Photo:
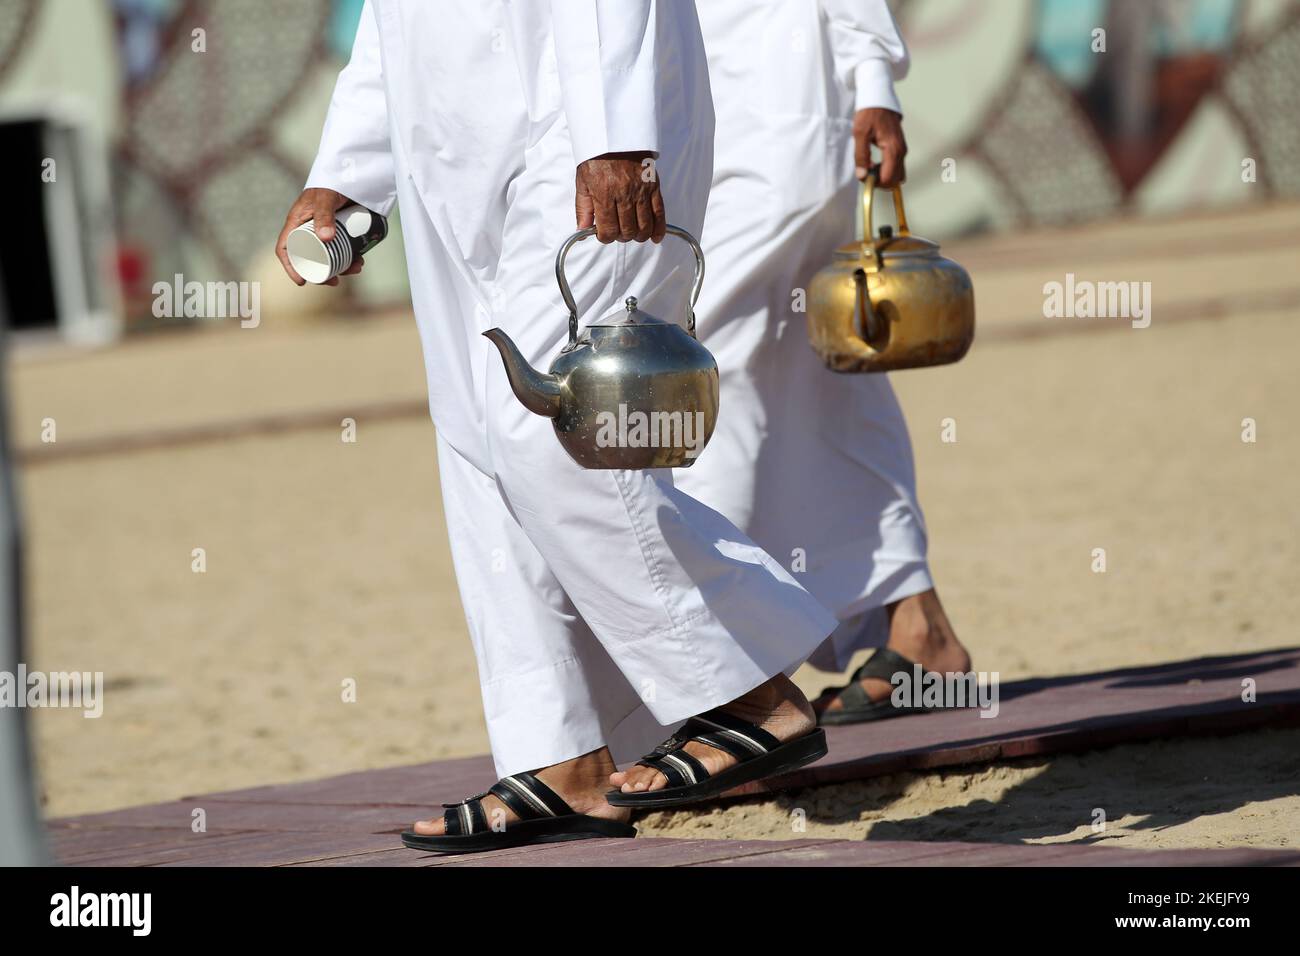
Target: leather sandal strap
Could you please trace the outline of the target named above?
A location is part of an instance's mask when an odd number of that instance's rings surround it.
[[[875,703],[859,681],[855,679],[838,693],[837,698],[845,710],[859,710],[870,706]]]
[[[489,792],[499,798],[522,820],[536,819],[568,815],[574,812],[564,800],[532,774],[527,772],[520,772],[503,778],[491,787]]]
[[[750,759],[758,755],[753,749],[733,739],[725,733],[718,731],[697,734],[692,740],[702,743],[710,747],[724,752],[730,755],[740,762]]]
[[[780,746],[780,741],[772,735],[758,726],[720,710],[713,710],[694,718],[693,721],[704,726],[708,735],[724,738],[744,749],[750,757],[760,756]]]
[[[446,835],[466,835],[485,832],[491,828],[481,800],[489,794],[496,796],[521,820],[526,820],[567,815],[574,812],[561,797],[530,773],[523,772],[502,778],[487,791],[454,804],[445,804],[444,818]]]
[[[836,690],[836,697],[846,711],[861,710],[885,702],[889,698],[884,698],[880,701],[874,701],[862,686],[861,681],[868,679],[879,679],[892,685],[895,674],[902,672],[911,677],[914,672],[915,663],[903,655],[887,647],[883,647],[875,650],[869,658],[850,675],[850,683]]]
[[[445,834],[456,835],[480,833],[490,829],[489,823],[481,801],[488,793],[484,792],[455,804],[444,804],[444,812]]]
[[[916,663],[886,646],[875,650],[871,657],[851,675],[851,682],[855,685],[864,679],[871,678],[879,679],[890,683],[897,672],[904,672],[911,678]]]
[[[696,741],[729,754],[742,762],[762,755],[779,746],[780,741],[762,728],[721,710],[713,710],[689,719],[670,737],[642,759],[640,764],[664,773],[672,786],[680,786],[706,779],[709,775],[703,764],[683,749],[687,742]]]
[[[682,749],[670,755],[671,759],[681,765],[681,770],[688,783],[698,783],[704,781],[710,776],[709,772],[701,762],[691,754]]]
[[[709,774],[706,768],[692,755],[679,747],[673,751],[643,758],[638,764],[662,773],[672,788],[696,784],[708,778]]]
[[[656,746],[644,759],[650,760],[659,758],[667,754],[676,752],[692,739],[693,718],[687,720],[674,734]],[[701,730],[705,728],[699,727],[695,729]]]
[[[464,834],[463,819],[460,813],[460,805],[458,804],[445,809],[443,817],[444,823],[444,832],[448,835],[459,835]]]
[[[667,779],[669,787],[679,787],[687,785],[687,781],[683,773],[674,765],[665,761],[663,756],[652,758],[643,758],[637,762],[637,766],[642,766],[660,773]]]
[[[477,833],[488,831],[490,827],[487,816],[480,799],[468,802],[468,810],[472,829],[468,832]]]

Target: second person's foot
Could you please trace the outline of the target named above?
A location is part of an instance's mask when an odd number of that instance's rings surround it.
[[[923,671],[941,673],[968,673],[971,667],[971,657],[956,635],[934,589],[898,601],[890,609],[890,634],[887,647],[921,666]],[[871,702],[883,702],[889,698],[894,688],[888,680],[867,676],[859,682]],[[828,688],[811,704],[818,715],[844,709],[840,698],[843,688]]]

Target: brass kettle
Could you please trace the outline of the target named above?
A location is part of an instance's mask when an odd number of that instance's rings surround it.
[[[937,243],[909,233],[900,187],[892,189],[898,227],[897,235],[886,225],[873,236],[872,205],[877,179],[877,168],[871,168],[863,190],[863,241],[844,245],[835,251],[833,261],[815,276],[808,291],[808,331],[811,345],[829,369],[840,373],[877,372],[954,363],[966,354],[974,338],[974,297],[970,276],[959,264],[940,255]]]
[[[719,373],[713,355],[696,339],[694,309],[704,278],[704,257],[697,241],[685,230],[669,224],[667,232],[688,242],[694,251],[696,266],[686,327],[642,313],[634,296],[626,299],[624,309],[588,326],[579,338],[577,306],[564,273],[565,258],[574,244],[595,234],[594,227],[570,235],[556,255],[556,277],[569,314],[569,340],[544,375],[529,365],[507,334],[497,327],[483,333],[500,351],[513,392],[528,410],[551,418],[559,442],[580,466],[591,469],[640,469],[691,466],[713,433],[719,406]]]

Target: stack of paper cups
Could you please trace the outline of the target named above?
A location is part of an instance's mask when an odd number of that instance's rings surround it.
[[[321,284],[346,271],[354,260],[382,240],[387,234],[386,218],[359,205],[351,204],[337,210],[334,236],[326,242],[317,236],[314,221],[309,221],[292,230],[286,242],[286,250],[291,263],[300,276],[310,283]]]

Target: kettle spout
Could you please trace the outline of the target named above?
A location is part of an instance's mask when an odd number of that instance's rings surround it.
[[[495,345],[501,354],[512,390],[523,405],[531,411],[541,416],[554,418],[559,416],[561,391],[558,377],[552,374],[540,373],[528,363],[508,335],[498,327],[481,333]]]

